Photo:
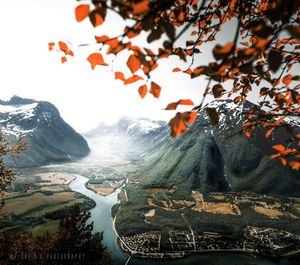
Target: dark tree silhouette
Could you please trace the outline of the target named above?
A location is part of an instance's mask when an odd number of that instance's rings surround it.
[[[31,232],[21,232],[13,234],[4,233],[0,234],[0,265],[13,265],[18,264],[23,265],[52,265],[56,264],[73,265],[85,264],[94,265],[108,265],[112,264],[110,255],[102,244],[102,233],[92,233],[93,228],[93,224],[87,224],[87,221],[90,216],[89,212],[82,212],[78,204],[70,208],[70,212],[68,216],[60,221],[59,227],[57,232],[51,236],[48,235],[43,238],[34,238]]]

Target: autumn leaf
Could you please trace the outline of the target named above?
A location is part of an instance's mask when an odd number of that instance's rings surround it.
[[[93,10],[89,15],[90,20],[93,26],[96,27],[102,25],[105,20],[106,15],[107,11],[106,8],[98,8],[94,10]]]
[[[199,67],[195,68],[191,75],[191,77],[192,79],[198,77],[199,76],[204,72],[205,68],[203,67]]]
[[[236,104],[240,102],[241,100],[241,96],[238,96],[234,98],[234,103]]]
[[[287,86],[291,83],[293,76],[290,74],[289,74],[285,76],[284,77],[282,80],[283,83]]]
[[[77,22],[80,22],[85,19],[85,18],[89,16],[90,12],[90,6],[87,4],[82,4],[78,6],[75,9],[75,15]]]
[[[161,87],[157,84],[155,82],[151,82],[150,89],[150,93],[153,94],[154,97],[159,98],[161,90]]]
[[[126,85],[136,82],[140,80],[143,80],[143,78],[137,75],[133,75],[135,76],[130,77],[126,79],[125,78],[124,85]]]
[[[280,144],[272,146],[272,148],[280,152],[284,152],[285,151],[285,147],[283,145]]]
[[[72,51],[65,42],[60,41],[58,42],[59,46],[59,49],[67,55],[74,56],[73,52]]]
[[[268,138],[272,133],[275,129],[275,127],[273,127],[267,131],[266,134],[266,138]]]
[[[66,56],[62,56],[64,57],[61,57],[61,62],[62,64],[66,62],[67,61],[67,57]]]
[[[91,68],[94,70],[97,65],[108,66],[108,64],[104,62],[102,55],[99,53],[93,53],[88,56],[87,61],[89,61],[91,65]]]
[[[300,170],[300,162],[296,161],[290,161],[289,164],[290,165],[292,169],[296,170]]]
[[[105,42],[110,39],[107,35],[104,35],[100,36],[95,36],[95,39],[97,43],[101,43]]]
[[[139,15],[147,13],[149,9],[149,2],[151,1],[147,0],[141,0],[136,3],[132,3],[131,5],[132,9],[132,13],[135,15]]]
[[[140,63],[140,62],[136,56],[132,54],[132,55],[129,56],[127,63],[128,68],[129,68],[133,75],[138,69],[140,69],[141,64]]]
[[[180,100],[176,103],[183,105],[194,105],[193,101],[189,99],[182,99]]]
[[[179,100],[179,101],[168,104],[168,106],[164,109],[167,110],[176,110],[179,104],[180,105],[194,105],[193,101],[189,99],[183,99]]]
[[[217,44],[213,50],[213,54],[216,60],[219,60],[224,58],[233,48],[234,44],[233,42],[230,42],[225,45],[226,46],[222,46],[218,44]]]
[[[125,81],[124,74],[121,72],[115,72],[115,79],[118,80],[118,79],[122,81]]]
[[[285,167],[287,164],[287,160],[284,158],[280,157],[281,164],[282,163]]]
[[[139,94],[142,99],[146,96],[148,89],[147,90],[147,85],[143,85],[141,86],[140,86],[138,90]]]
[[[170,120],[169,124],[171,131],[171,136],[174,137],[181,135],[181,134],[187,130],[187,124],[191,124],[190,125],[194,123],[197,117],[197,113],[195,112],[182,112],[184,113],[178,112],[175,117]]]
[[[49,41],[48,46],[49,51],[53,50],[53,49],[55,45],[55,43],[54,42],[50,42]]]
[[[244,133],[247,138],[250,138],[251,134],[250,130],[244,130]]]
[[[137,75],[134,75],[128,78],[125,78],[123,73],[121,72],[115,72],[115,79],[118,80],[118,79],[124,82],[124,85],[127,85],[135,82],[139,80],[143,80],[143,78]]]
[[[177,67],[173,69],[172,72],[179,72],[183,71],[179,68]]]
[[[69,49],[67,44],[64,42],[60,41],[58,42],[60,50],[64,52],[65,52]]]
[[[215,98],[219,98],[221,97],[223,92],[225,91],[222,85],[218,84],[217,84],[213,86],[212,91]]]
[[[194,102],[192,100],[188,99],[182,99],[178,100],[177,102],[175,102],[168,104],[168,106],[164,109],[167,110],[176,110],[179,104],[180,105],[194,105]]]

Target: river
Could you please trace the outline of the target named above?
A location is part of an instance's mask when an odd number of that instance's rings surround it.
[[[108,196],[101,196],[86,188],[85,184],[89,179],[80,175],[74,174],[76,178],[69,186],[72,190],[80,193],[90,198],[95,201],[96,205],[91,211],[91,215],[90,222],[94,222],[94,232],[104,231],[103,238],[103,243],[112,254],[114,265],[124,265],[128,259],[128,255],[122,252],[117,243],[117,237],[113,229],[111,211],[112,206],[118,202],[118,194],[120,191],[118,188],[115,192]],[[182,259],[172,260],[157,260],[157,261],[141,259],[131,259],[129,263],[131,265],[197,265],[201,264],[206,265],[262,265],[291,265],[296,263],[285,260],[274,260],[263,258],[256,258],[251,255],[239,253],[208,253],[210,254],[194,255]]]

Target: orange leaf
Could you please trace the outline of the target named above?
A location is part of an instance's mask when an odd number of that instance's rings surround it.
[[[128,68],[129,68],[133,75],[138,69],[139,69],[141,65],[140,62],[135,55],[134,56],[133,54],[129,56],[127,63]]]
[[[143,14],[147,12],[148,12],[149,8],[150,1],[148,0],[143,0],[141,1],[140,1],[136,3],[131,4],[132,10],[132,14],[137,15]]]
[[[103,35],[101,36],[95,36],[96,42],[98,43],[102,43],[110,39],[109,38],[107,35]]]
[[[177,110],[175,109],[179,106],[177,105],[194,105],[193,101],[189,99],[184,99],[180,100],[176,102],[168,104],[168,106],[164,109],[167,110]]]
[[[227,43],[225,46],[222,46],[218,44],[214,47],[213,52],[213,54],[216,60],[218,60],[224,58],[226,54],[228,54],[233,49],[234,45],[234,43],[232,42]]]
[[[118,81],[118,79],[124,82],[124,85],[130,84],[135,82],[139,80],[143,80],[143,78],[137,75],[134,75],[126,79],[124,76],[125,75],[121,72],[115,72],[115,79],[117,79]]]
[[[60,50],[66,54],[67,55],[74,56],[73,52],[72,51],[65,42],[60,41],[58,42]]]
[[[60,50],[64,52],[65,52],[69,49],[67,44],[64,42],[60,41],[58,42]]]
[[[274,127],[270,129],[266,132],[266,138],[268,138],[272,133],[275,129],[275,127]]]
[[[272,148],[280,152],[284,152],[285,151],[285,147],[283,145],[280,144],[272,146]]]
[[[99,25],[103,24],[104,20],[102,16],[99,14],[95,14],[95,22],[93,23],[94,27],[101,26]]]
[[[234,103],[236,104],[241,101],[241,96],[238,96],[234,98]]]
[[[287,163],[287,160],[281,157],[280,158],[281,162],[285,167]]]
[[[73,51],[69,49],[70,50],[67,50],[66,54],[71,56],[75,56],[74,55]]]
[[[287,86],[291,83],[293,76],[290,74],[289,74],[285,76],[282,80],[283,83]]]
[[[194,78],[199,76],[203,73],[204,69],[204,67],[197,67],[197,69],[196,67],[191,75],[191,78]]]
[[[192,69],[188,68],[190,69],[185,70],[184,72],[191,75],[193,73]]]
[[[173,69],[172,72],[181,72],[181,69],[177,67]]]
[[[48,43],[49,51],[50,51],[54,48],[55,44],[54,42],[50,42]]]
[[[143,86],[140,86],[138,90],[139,94],[142,99],[146,96],[147,92],[147,90],[148,90],[146,85],[141,85]]]
[[[121,72],[115,72],[115,79],[118,80],[119,79],[120,80],[125,81],[124,74]]]
[[[188,117],[187,121],[189,124],[193,124],[196,120],[197,116],[197,112],[186,112]]]
[[[95,27],[100,26],[104,22],[106,15],[107,11],[106,8],[98,8],[94,10],[89,14],[89,16],[90,20],[93,26]]]
[[[178,103],[178,104],[185,105],[194,105],[193,101],[189,99],[181,99],[183,100],[179,100]]]
[[[187,130],[187,123],[192,124],[194,123],[197,117],[197,113],[195,112],[186,112],[182,113],[178,112],[175,117],[170,120],[169,124],[171,131],[172,138],[180,135]]]
[[[67,57],[66,56],[62,56],[64,57],[61,57],[61,62],[62,64],[66,62],[67,61]]]
[[[280,153],[278,153],[273,155],[269,158],[274,159],[280,156]]]
[[[150,91],[151,95],[152,93],[154,97],[159,98],[161,90],[161,87],[157,84],[155,82],[151,82]]]
[[[291,161],[290,163],[289,161],[289,165],[293,168],[291,169],[298,170],[300,169],[300,162],[296,161]]]
[[[127,79],[125,79],[124,84],[125,85],[133,83],[139,80],[143,80],[143,78],[137,75],[133,75],[135,76],[130,77]]]
[[[90,54],[87,59],[90,63],[91,64],[91,68],[94,70],[96,66],[97,65],[108,66],[108,64],[104,62],[102,55],[99,53],[92,53],[94,54]]]
[[[244,130],[244,132],[245,136],[249,138],[251,135],[250,131],[248,130]]]
[[[90,6],[87,4],[83,4],[78,6],[75,8],[75,14],[77,22],[79,22],[83,20],[87,17],[89,16],[90,10]]]

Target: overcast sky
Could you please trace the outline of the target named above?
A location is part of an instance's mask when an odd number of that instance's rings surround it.
[[[1,73],[0,84],[1,91],[0,98],[6,100],[14,95],[48,101],[56,105],[64,119],[78,131],[83,132],[97,126],[100,121],[113,122],[123,115],[168,120],[176,113],[162,110],[168,103],[184,98],[192,98],[197,105],[201,100],[201,96],[206,85],[204,79],[196,79],[192,80],[186,75],[171,72],[177,64],[177,59],[161,61],[160,66],[152,75],[152,79],[163,87],[160,99],[155,99],[150,93],[142,101],[137,93],[138,84],[125,86],[119,81],[114,79],[114,74],[111,67],[96,67],[95,71],[91,70],[90,66],[86,59],[91,52],[97,51],[97,47],[92,45],[87,48],[77,48],[77,44],[88,43],[93,43],[95,34],[100,35],[104,33],[112,36],[122,29],[122,20],[115,15],[111,14],[106,18],[111,22],[94,30],[88,20],[81,23],[75,22],[74,9],[77,4],[76,0],[0,0],[0,19],[1,31],[0,54],[0,69]],[[71,42],[75,56],[62,65],[60,61],[60,57],[57,53],[48,51],[48,42],[60,40]],[[124,62],[121,55],[114,64],[114,71],[122,71],[129,74],[128,70],[121,68]],[[107,63],[111,61],[112,57],[106,58]]]

